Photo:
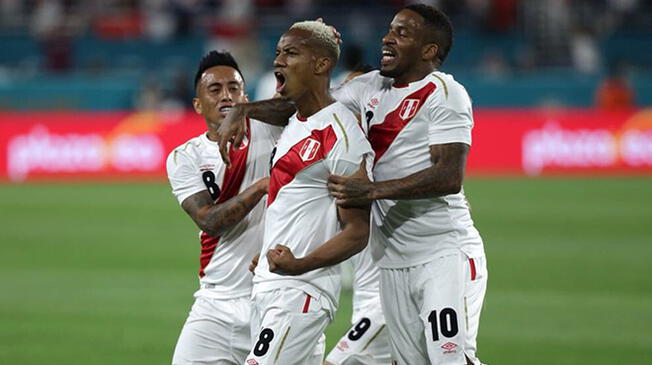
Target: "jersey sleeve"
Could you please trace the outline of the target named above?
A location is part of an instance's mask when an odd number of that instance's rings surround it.
[[[168,178],[172,187],[172,191],[180,204],[188,197],[200,191],[206,190],[206,187],[199,173],[199,169],[193,161],[184,153],[175,149],[169,155],[166,163]]]
[[[329,169],[331,174],[346,176],[354,174],[358,171],[363,160],[365,161],[365,165],[369,179],[372,180],[373,176],[371,170],[373,166],[374,156],[374,152],[370,144],[361,128],[358,124],[357,120],[353,114],[348,113],[348,116],[344,115],[345,120],[340,120],[335,126],[338,130],[338,139],[329,153],[325,161]]]
[[[453,90],[450,95],[441,94],[428,104],[428,110],[430,121],[428,128],[428,135],[429,145],[443,144],[448,143],[463,143],[471,145],[471,132],[473,125],[473,117],[470,99],[463,88],[460,85],[461,90]]]
[[[365,91],[367,89],[375,71],[368,72],[369,73],[356,77],[348,82],[339,85],[331,89],[332,96],[339,102],[345,105],[348,109],[354,113],[360,113],[364,104]]]

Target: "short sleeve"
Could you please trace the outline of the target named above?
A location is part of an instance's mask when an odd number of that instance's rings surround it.
[[[180,204],[188,197],[200,191],[206,190],[206,187],[202,180],[198,167],[193,162],[185,153],[174,150],[169,155],[166,163],[168,178],[172,187],[172,191]]]
[[[369,73],[356,77],[348,82],[339,85],[330,90],[332,95],[338,102],[343,104],[351,111],[357,114],[361,113],[364,101],[365,93],[367,89],[375,71],[368,72]]]
[[[325,161],[329,169],[331,174],[346,176],[354,174],[358,171],[363,160],[366,162],[367,175],[371,181],[372,175],[371,170],[373,166],[374,156],[374,152],[368,140],[359,126],[355,118],[352,114],[348,116],[353,119],[341,122],[347,123],[338,135],[338,140],[329,153]]]
[[[473,129],[473,113],[471,107],[471,102],[466,93],[459,93],[462,95],[452,95],[441,102],[432,102],[428,107],[430,122],[428,126],[428,141],[429,145],[460,142],[471,145],[471,129]]]

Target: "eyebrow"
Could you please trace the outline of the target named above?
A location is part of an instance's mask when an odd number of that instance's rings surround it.
[[[209,88],[215,86],[220,86],[224,83],[218,82],[212,82],[206,86]],[[231,81],[226,82],[227,85],[235,85],[233,84],[240,86],[240,82],[233,80]]]

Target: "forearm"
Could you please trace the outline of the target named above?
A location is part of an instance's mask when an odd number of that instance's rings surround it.
[[[225,202],[208,206],[204,211],[200,213],[201,217],[201,221],[200,228],[209,235],[215,237],[219,236],[239,222],[243,220],[246,216],[256,205],[262,198],[266,194],[265,190],[261,189],[258,184],[254,184],[241,193]]]
[[[245,109],[244,110],[246,116],[272,125],[281,126],[286,126],[290,117],[297,111],[294,106],[288,99],[282,98],[274,98],[265,100],[241,104],[238,104]]]
[[[452,171],[434,166],[430,167],[407,176],[403,178],[384,181],[378,181],[373,183],[370,193],[373,200],[380,199],[390,199],[394,200],[409,199],[419,199],[443,196],[457,193],[461,190],[463,172],[461,175],[458,171]]]
[[[301,273],[308,272],[320,268],[335,265],[351,257],[364,249],[368,241],[369,226],[367,225],[349,225],[338,234],[329,240],[305,257],[298,259],[300,263]]]

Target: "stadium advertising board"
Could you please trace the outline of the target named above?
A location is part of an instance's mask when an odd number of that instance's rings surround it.
[[[161,178],[165,175],[165,157],[173,148],[206,129],[200,117],[193,113],[113,112],[36,112],[24,113],[0,112],[0,179],[12,181],[66,179],[128,179]],[[505,174],[548,175],[571,174],[652,174],[652,110],[609,113],[591,110],[553,110],[485,109],[476,111],[473,144],[468,163],[468,173],[473,174]]]

